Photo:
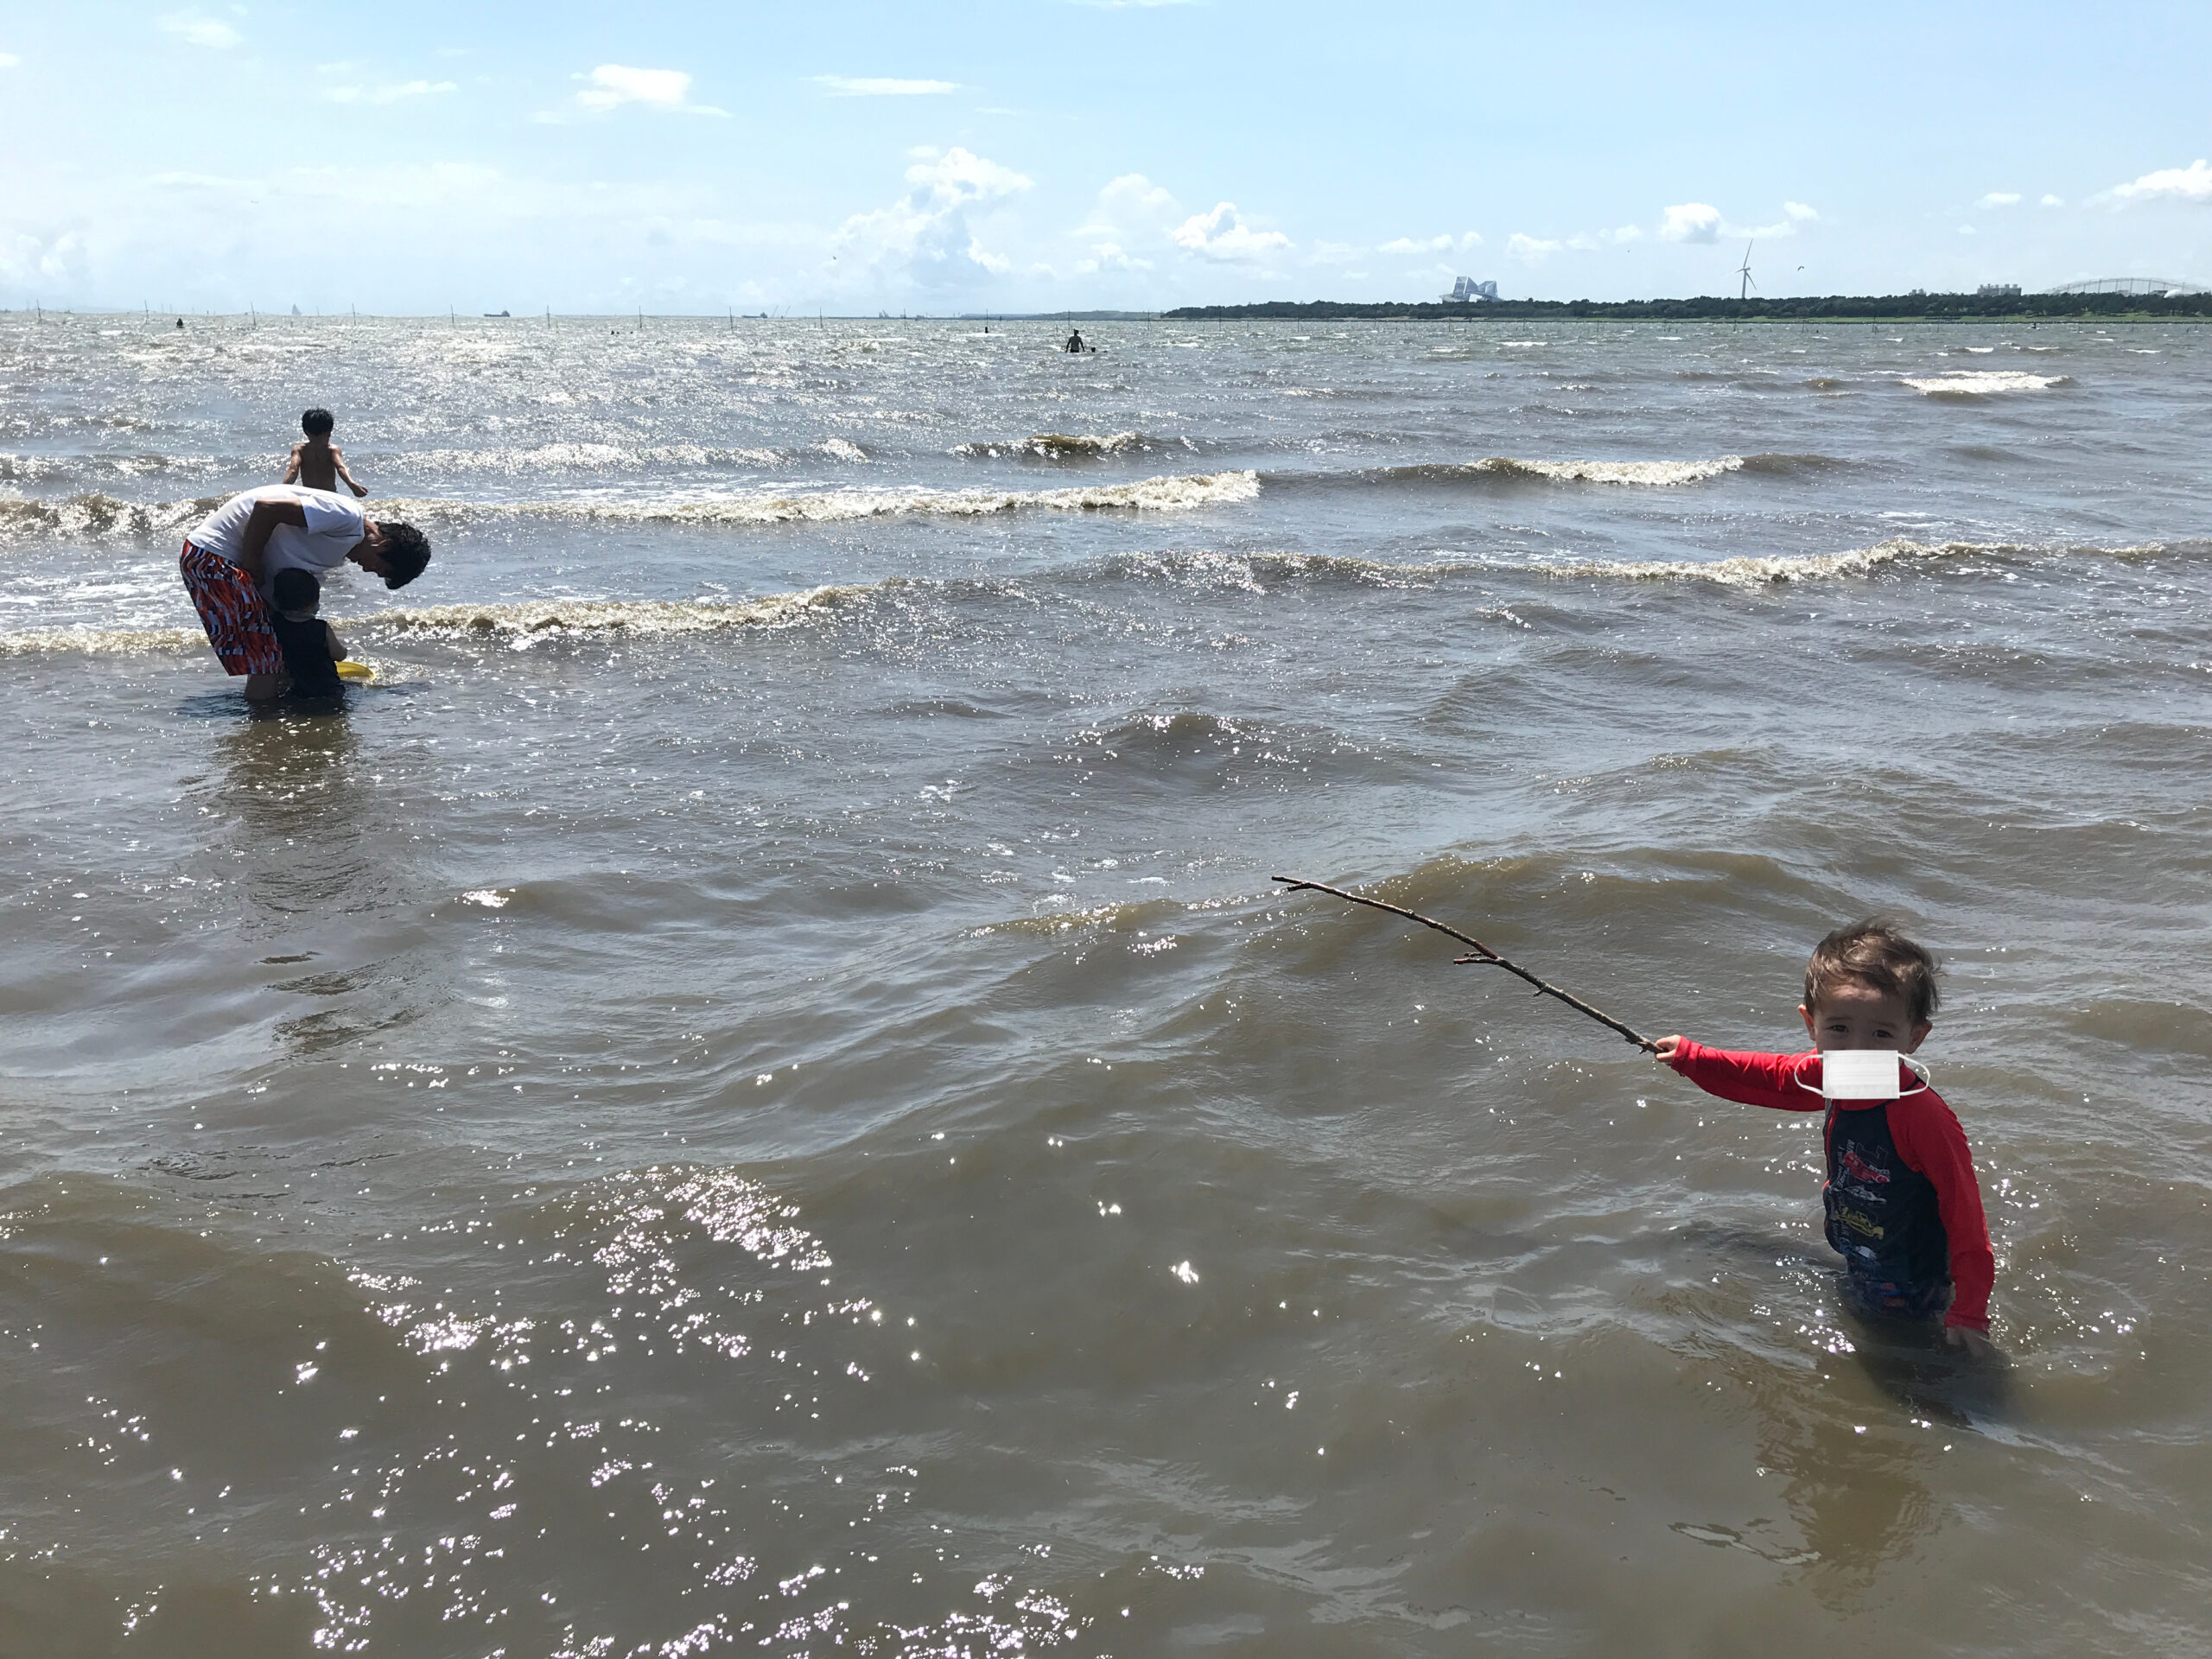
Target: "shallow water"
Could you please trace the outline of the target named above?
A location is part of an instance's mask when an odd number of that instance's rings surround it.
[[[1117,326],[1075,360],[1044,329],[924,323],[139,322],[0,319],[0,1651],[102,1654],[1306,1653],[2200,1653],[2211,1640],[2209,979],[2212,342],[2193,329]],[[1278,872],[1351,882],[1461,925],[1647,1032],[1786,1046],[1810,941],[1867,910],[1903,916],[1948,962],[1948,1007],[1924,1053],[1973,1141],[1992,1220],[2005,1379],[1963,1375],[1847,1320],[1818,1235],[1815,1123],[1707,1099],[1610,1035],[1383,917],[1271,889]],[[250,717],[193,628],[175,549],[208,499],[270,475],[304,404],[327,403],[358,476],[436,543],[429,574],[398,595],[341,574],[326,610],[379,677],[338,716]]]

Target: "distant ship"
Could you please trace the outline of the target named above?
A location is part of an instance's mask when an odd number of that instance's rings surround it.
[[[504,309],[497,313],[486,313],[482,315],[487,318],[509,318],[511,315],[510,311]]]
[[[1446,303],[1464,303],[1497,301],[1497,283],[1494,281],[1478,281],[1462,276],[1455,281],[1453,290],[1440,297]]]

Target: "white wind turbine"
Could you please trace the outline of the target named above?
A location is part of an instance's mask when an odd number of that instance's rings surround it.
[[[1749,287],[1757,286],[1751,271],[1750,256],[1754,243],[1747,241],[1746,251],[1738,272],[1741,281],[1738,301],[1747,299]]]

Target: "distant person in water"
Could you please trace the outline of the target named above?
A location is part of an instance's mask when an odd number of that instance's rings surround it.
[[[1801,1013],[1815,1052],[1796,1054],[1723,1052],[1673,1034],[1656,1042],[1654,1057],[1711,1094],[1744,1103],[1794,1111],[1823,1110],[1825,1236],[1843,1258],[1845,1298],[1859,1313],[1876,1319],[1941,1326],[1947,1343],[1979,1360],[1997,1354],[1986,1335],[1994,1267],[1981,1196],[1967,1139],[1950,1108],[1904,1061],[1928,1036],[1939,1001],[1933,956],[1890,925],[1870,920],[1834,930],[1818,944],[1807,967]],[[1899,1056],[1895,1082],[1885,1077],[1885,1096],[1863,1099],[1823,1098],[1825,1052],[1886,1050]]]
[[[338,448],[329,441],[335,423],[329,411],[318,408],[306,410],[301,420],[305,439],[293,444],[283,481],[317,490],[335,493],[338,479],[342,477],[356,498],[364,498],[370,493],[353,478]]]
[[[245,696],[259,702],[282,695],[285,682],[285,654],[270,619],[275,575],[293,569],[314,575],[350,561],[397,589],[415,580],[430,561],[430,545],[421,531],[404,523],[370,521],[355,503],[331,493],[280,484],[243,492],[228,499],[190,533],[180,559],[181,577],[214,649],[229,675],[245,677]]]
[[[1064,346],[1064,351],[1072,353],[1079,353],[1088,350],[1078,330],[1072,330]]]
[[[279,643],[292,696],[302,698],[329,698],[340,696],[343,688],[335,664],[346,659],[346,649],[328,623],[319,619],[320,582],[305,569],[283,569],[274,574],[269,622]]]

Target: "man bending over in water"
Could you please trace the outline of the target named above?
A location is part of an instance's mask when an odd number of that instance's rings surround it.
[[[282,695],[286,679],[283,652],[268,618],[274,575],[283,569],[319,574],[349,560],[397,589],[413,581],[429,563],[431,548],[423,532],[406,524],[369,520],[356,504],[330,493],[279,484],[242,492],[228,499],[194,530],[184,545],[180,563],[182,579],[213,645],[229,675],[245,677],[247,699],[259,702]]]

